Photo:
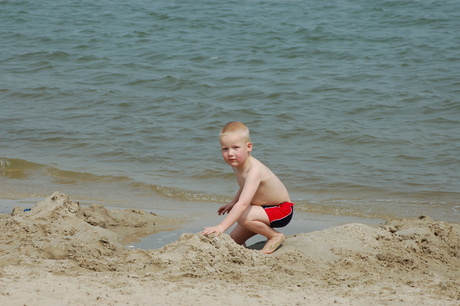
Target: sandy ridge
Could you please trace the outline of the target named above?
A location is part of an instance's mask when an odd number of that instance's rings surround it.
[[[460,225],[436,221],[429,218],[391,220],[379,227],[372,227],[362,224],[349,224],[320,231],[289,236],[278,251],[270,255],[265,255],[257,251],[257,244],[249,249],[236,245],[228,235],[209,237],[190,233],[158,250],[128,250],[122,245],[141,236],[177,225],[179,221],[136,210],[108,210],[101,206],[82,207],[64,194],[55,193],[28,211],[18,208],[10,215],[1,215],[0,219],[2,247],[0,253],[0,305],[47,305],[51,304],[72,305],[200,305],[204,304],[225,305],[240,305],[244,303],[259,305],[330,305],[334,304],[355,305],[400,305],[405,304],[436,305],[460,305]]]

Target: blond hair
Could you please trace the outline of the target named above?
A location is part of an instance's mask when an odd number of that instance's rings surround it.
[[[249,129],[244,123],[236,121],[233,121],[228,123],[224,126],[220,132],[220,137],[233,133],[238,133],[242,136],[245,141],[250,142],[250,136]]]

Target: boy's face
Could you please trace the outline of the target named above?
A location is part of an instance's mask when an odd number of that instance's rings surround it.
[[[249,156],[249,154],[252,150],[252,143],[245,141],[244,137],[243,137],[238,133],[231,133],[220,137],[220,141],[222,153],[223,158],[226,163],[233,167],[237,167],[241,165],[246,161]]]

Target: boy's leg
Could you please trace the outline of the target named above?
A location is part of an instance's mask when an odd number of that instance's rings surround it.
[[[246,246],[245,243],[249,238],[250,238],[257,234],[255,233],[250,231],[238,224],[237,224],[230,234],[230,237],[238,244]]]
[[[281,244],[285,239],[285,235],[275,230],[269,226],[270,222],[266,213],[264,209],[260,206],[251,205],[246,210],[241,216],[238,220],[238,226],[243,227],[246,231],[256,233],[264,236],[267,238],[267,242],[261,252],[267,253],[271,253],[275,251]]]

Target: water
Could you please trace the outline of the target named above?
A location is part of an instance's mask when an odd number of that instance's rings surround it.
[[[0,174],[0,197],[6,199],[37,199],[58,190],[80,200],[115,206],[178,210],[214,209],[230,198],[237,188],[230,168],[221,160],[218,139],[218,131],[227,121],[241,120],[250,126],[255,156],[270,167],[284,181],[299,209],[310,213],[377,218],[428,215],[440,220],[460,222],[460,37],[460,1],[356,1],[352,0],[320,1],[144,1],[12,1],[0,1]]]

